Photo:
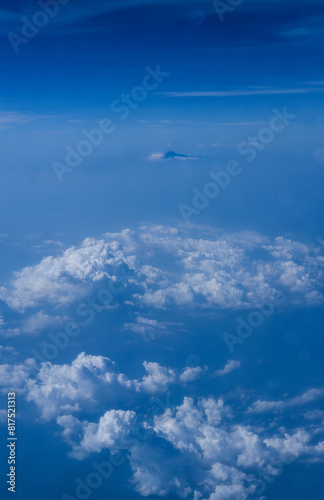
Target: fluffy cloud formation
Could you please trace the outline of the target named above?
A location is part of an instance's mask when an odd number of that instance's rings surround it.
[[[5,393],[14,389],[16,392],[23,391],[25,384],[30,372],[30,366],[28,363],[16,364],[18,365],[4,364],[0,365],[0,392]]]
[[[136,415],[133,411],[111,410],[105,413],[100,419],[98,424],[86,422],[82,423],[75,417],[69,415],[57,417],[57,422],[63,429],[62,435],[67,442],[74,448],[70,455],[72,457],[81,460],[91,453],[100,453],[102,449],[107,448],[112,451],[117,451],[130,445],[127,439],[131,434],[131,432],[135,425],[136,419]],[[79,444],[76,442],[77,438],[81,433],[82,439]]]
[[[4,391],[13,385],[25,389],[27,400],[36,404],[43,420],[55,420],[60,428],[62,437],[69,445],[71,458],[82,460],[93,454],[108,450],[113,453],[125,450],[132,470],[134,488],[143,496],[153,495],[194,500],[228,500],[247,499],[263,493],[267,483],[279,475],[286,464],[298,459],[313,461],[324,461],[323,412],[314,407],[315,402],[324,396],[323,388],[311,388],[301,395],[286,400],[268,401],[257,400],[246,410],[242,411],[240,398],[237,406],[233,394],[228,402],[221,397],[208,397],[196,399],[187,396],[188,384],[201,376],[207,368],[189,367],[180,370],[164,367],[155,362],[143,362],[145,373],[141,378],[131,379],[117,369],[116,364],[107,357],[81,354],[70,364],[56,365],[45,362],[36,377],[31,379],[32,367],[31,361],[16,366],[0,365],[0,384]],[[274,420],[268,428],[258,423],[258,413],[275,410],[278,414],[307,403],[314,406],[305,414],[304,426],[296,428],[294,423],[284,427],[281,420]],[[162,403],[152,412],[153,395],[157,395],[156,401],[160,401],[161,393],[167,394],[170,388],[176,384],[182,402],[177,406]],[[229,360],[218,375],[222,376],[239,367],[239,363]]]
[[[107,278],[116,280],[114,276],[122,266],[127,269],[128,295],[127,305],[143,305],[153,308],[165,308],[175,304],[180,307],[247,308],[257,306],[272,297],[277,288],[287,294],[287,302],[303,305],[316,305],[323,302],[323,296],[320,290],[323,284],[323,273],[324,257],[314,252],[314,248],[280,237],[271,242],[263,236],[256,233],[247,232],[232,234],[208,231],[208,228],[197,230],[194,237],[188,236],[187,232],[178,229],[159,226],[140,227],[137,232],[126,230],[119,233],[108,233],[100,240],[87,238],[79,248],[72,247],[56,257],[51,256],[44,259],[37,265],[17,271],[9,284],[0,288],[0,298],[13,309],[20,311],[46,303],[56,308],[84,297],[95,283]],[[145,327],[145,320],[137,319],[137,330]],[[146,320],[146,327],[151,328],[155,327],[154,320]]]
[[[90,288],[90,284],[100,280],[105,277],[112,278],[111,272],[121,263],[120,256],[120,249],[116,247],[117,242],[111,245],[105,241],[87,238],[79,248],[71,247],[57,257],[49,256],[33,267],[27,267],[18,272],[14,272],[14,277],[10,284],[9,288],[0,287],[0,298],[4,301],[13,309],[23,312],[27,308],[35,307],[45,300],[56,305],[60,305],[73,302],[86,295]]]
[[[143,363],[145,370],[149,373],[140,381],[135,381],[136,390],[139,391],[143,390],[149,393],[153,393],[157,392],[161,390],[165,390],[171,384],[175,383],[177,377],[175,371],[168,368],[162,367],[157,363],[149,363],[145,362]]]
[[[99,396],[100,386],[98,382],[100,376],[108,372],[108,368],[112,368],[113,364],[109,359],[101,356],[86,356],[83,352],[69,365],[53,365],[49,363],[44,364],[36,378],[28,380],[27,385],[27,400],[32,401],[38,406],[42,414],[42,418],[49,419],[63,412],[73,412],[83,410],[85,411],[95,405]]]
[[[102,404],[115,402],[120,402],[131,395],[142,394],[151,395],[166,392],[171,385],[184,383],[197,379],[202,370],[196,368],[193,375],[191,368],[187,368],[181,373],[153,362],[144,361],[143,366],[147,374],[139,379],[130,379],[124,374],[118,371],[114,362],[107,357],[86,355],[82,352],[71,364],[55,365],[49,362],[43,364],[36,378],[29,378],[26,385],[27,400],[35,403],[41,412],[42,419],[49,420],[55,418],[59,415],[75,414],[79,412],[94,413]],[[17,384],[28,378],[28,371],[5,365],[0,366],[0,384],[1,382],[1,372],[6,373],[2,383],[5,387],[13,372],[18,379]]]
[[[194,500],[244,500],[262,492],[266,489],[266,482],[270,482],[281,473],[285,465],[301,457],[315,457],[323,459],[324,443],[320,441],[310,445],[315,432],[304,429],[296,429],[289,433],[281,429],[270,436],[261,428],[254,428],[250,425],[233,423],[233,411],[222,399],[200,399],[196,404],[192,398],[185,397],[182,403],[174,409],[167,409],[163,414],[155,416],[151,423],[139,422],[134,411],[108,411],[100,418],[99,423],[82,422],[72,417],[59,417],[58,422],[63,429],[63,435],[73,448],[71,456],[83,460],[89,453],[100,452],[104,449],[115,451],[128,450],[128,457],[133,473],[133,482],[137,491],[143,496],[155,495]]]

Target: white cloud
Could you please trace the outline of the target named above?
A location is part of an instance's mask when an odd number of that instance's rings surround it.
[[[27,333],[39,333],[40,331],[49,327],[56,326],[59,324],[64,322],[68,318],[57,316],[54,317],[47,314],[42,310],[30,317],[25,320],[23,326],[23,331]]]
[[[82,352],[71,364],[55,365],[45,362],[35,379],[29,378],[32,366],[30,361],[20,365],[0,365],[0,385],[4,392],[13,388],[26,389],[26,399],[36,404],[44,420],[56,420],[62,431],[62,436],[71,448],[70,456],[80,460],[106,449],[114,451],[128,450],[128,457],[136,490],[144,496],[153,495],[202,500],[248,499],[254,491],[256,480],[264,475],[275,478],[280,472],[284,463],[301,458],[311,461],[322,461],[324,457],[324,447],[319,427],[313,421],[322,418],[322,413],[315,409],[305,417],[306,427],[293,428],[289,431],[275,422],[268,429],[251,424],[251,414],[242,413],[238,420],[233,400],[231,405],[222,398],[202,398],[197,401],[185,395],[181,404],[165,409],[161,412],[150,414],[154,395],[167,392],[174,383],[184,391],[188,390],[188,383],[201,376],[204,371],[201,367],[187,367],[180,372],[153,362],[144,362],[143,367],[146,372],[141,378],[131,379],[119,371],[114,363],[107,357],[86,355]],[[274,409],[280,411],[314,402],[324,396],[324,388],[311,388],[300,396],[277,402],[266,402],[259,400],[248,409],[248,413],[257,413]],[[220,372],[229,373],[235,364],[231,359]],[[125,409],[125,401],[133,406]],[[188,469],[192,475],[188,479]]]
[[[164,154],[162,153],[152,153],[149,158],[151,161],[155,161],[162,160],[164,156]]]
[[[127,397],[128,401],[134,394],[152,395],[165,392],[173,385],[195,380],[203,370],[198,368],[185,370],[180,376],[176,371],[154,362],[144,362],[143,364],[146,374],[138,379],[130,379],[124,374],[118,371],[116,364],[107,357],[86,355],[82,352],[71,364],[55,365],[49,362],[43,364],[35,379],[28,378],[28,373],[23,371],[19,379],[14,379],[15,383],[26,381],[27,395],[27,400],[35,403],[41,412],[42,419],[50,420],[59,415],[67,415],[72,413],[97,411],[105,402],[114,403],[119,402]],[[3,370],[9,372],[5,379],[7,384],[14,369],[17,377],[19,372],[15,366],[3,365]]]
[[[53,365],[50,363],[44,363],[37,376],[36,379],[29,379],[27,383],[27,400],[32,401],[38,406],[41,411],[42,418],[48,420],[62,413],[84,410],[97,406],[97,400],[100,396],[100,376],[108,372],[108,369],[113,369],[113,363],[107,358],[100,356],[86,356],[83,352],[69,365]]]
[[[4,393],[13,391],[16,392],[18,391],[21,392],[23,391],[30,372],[30,366],[26,363],[24,364],[20,364],[14,365],[6,364],[0,365],[0,392]]]
[[[4,355],[5,353],[8,357],[8,355],[16,355],[18,354],[14,347],[8,346],[4,346],[0,345],[0,357]]]
[[[136,418],[136,414],[132,411],[112,410],[106,412],[100,419],[98,424],[86,422],[82,423],[74,417],[68,416],[58,417],[57,423],[64,428],[63,432],[63,436],[71,445],[76,432],[82,430],[83,436],[80,444],[74,444],[73,451],[70,455],[75,458],[81,459],[90,453],[100,453],[102,449],[107,448],[113,451],[121,449],[126,446],[126,439],[131,433],[131,431],[135,424]]]
[[[174,370],[161,366],[155,362],[144,362],[143,364],[148,375],[144,376],[140,381],[135,381],[136,390],[139,391],[145,390],[143,391],[150,393],[154,393],[166,389],[170,385],[176,382],[176,374]]]
[[[324,411],[318,410],[310,410],[304,414],[304,418],[308,420],[313,420],[322,419],[324,423]]]
[[[59,418],[58,423],[62,426],[64,438],[72,445],[72,456],[81,459],[94,452],[100,453],[103,449],[117,450],[128,449],[130,466],[133,472],[133,482],[137,491],[143,496],[155,495],[176,498],[187,498],[193,500],[227,500],[248,499],[255,491],[257,481],[264,476],[273,479],[281,473],[285,464],[301,457],[315,457],[322,460],[324,453],[323,442],[310,443],[315,435],[305,429],[297,429],[290,433],[280,430],[271,436],[262,428],[255,429],[243,423],[237,424],[232,422],[233,416],[232,409],[224,403],[222,399],[200,399],[196,405],[192,398],[185,397],[182,404],[173,409],[167,409],[163,414],[155,416],[152,424],[143,423],[141,432],[149,431],[142,439],[137,431],[139,423],[138,416],[132,411],[110,410],[101,417],[98,423],[81,422],[70,416]]]
[[[16,273],[8,288],[0,287],[0,297],[13,309],[24,312],[24,309],[37,306],[44,301],[59,305],[70,303],[86,295],[90,288],[90,284],[107,276],[110,278],[113,267],[121,264],[119,249],[113,244],[98,240],[87,238],[79,248],[72,247],[68,249],[61,255],[56,257],[50,256],[45,258],[38,264],[32,267],[27,267]]]
[[[225,500],[226,499],[249,498],[257,477],[262,475],[277,476],[282,465],[280,460],[295,459],[304,454],[315,453],[321,450],[308,447],[311,436],[305,431],[299,430],[292,434],[280,434],[268,439],[252,428],[243,424],[230,424],[231,414],[230,408],[223,404],[222,400],[200,400],[196,406],[191,398],[185,398],[182,405],[173,410],[167,410],[163,415],[155,417],[155,425],[154,429],[157,435],[171,444],[180,453],[177,458],[179,464],[176,470],[178,474],[178,483],[169,487],[167,493],[181,498],[188,486],[184,470],[188,467],[193,471],[193,487],[188,498],[193,498],[196,493],[196,498]],[[137,483],[139,491],[150,484],[154,484],[153,480],[147,482],[149,469],[153,475],[160,471],[154,469],[154,465],[151,460],[149,468],[149,453],[146,458],[146,467],[142,466],[143,474],[137,473]],[[166,459],[165,466],[171,478],[173,464]],[[150,494],[161,494],[151,488]],[[133,453],[130,460],[132,467]],[[169,483],[165,482],[161,489]]]
[[[125,323],[124,326],[125,329],[131,330],[142,335],[150,337],[156,337],[160,333],[165,333],[170,323],[166,323],[158,321],[154,319],[149,319],[140,315],[136,317],[135,323]]]
[[[21,334],[22,332],[21,328],[19,328],[16,326],[10,328],[3,318],[3,316],[0,316],[0,335],[4,337],[13,337]]]
[[[282,237],[276,237],[273,243],[268,245],[264,247],[268,252],[276,258],[283,259],[288,261],[294,258],[297,254],[299,257],[303,257],[307,256],[309,252],[309,248],[304,244]]]
[[[266,446],[274,448],[277,451],[280,458],[283,461],[297,458],[304,453],[308,451],[308,445],[310,441],[311,436],[307,432],[303,430],[298,430],[294,435],[290,435],[287,433],[284,434],[284,438],[280,437],[265,439]]]
[[[308,297],[309,303],[316,303],[323,298],[316,289],[323,280],[319,267],[310,278],[309,270],[303,266],[304,260],[312,251],[304,245],[288,241],[289,252],[288,257],[283,252],[273,260],[273,247],[264,236],[249,232],[245,232],[228,235],[219,235],[211,239],[195,239],[184,236],[179,230],[158,226],[141,228],[146,231],[142,239],[146,245],[154,249],[158,245],[168,256],[174,255],[179,271],[177,276],[167,272],[163,274],[163,287],[158,285],[162,278],[157,272],[155,283],[152,275],[150,284],[144,284],[146,291],[143,295],[138,294],[137,298],[146,304],[155,307],[165,307],[171,302],[181,305],[198,303],[198,298],[203,298],[205,304],[222,308],[234,307],[238,308],[257,306],[272,295],[277,287],[286,289],[295,295],[291,300],[299,302],[301,297]],[[296,274],[289,277],[289,270],[293,267],[298,270],[298,285],[296,285]],[[263,258],[255,259],[251,253],[258,248]],[[299,247],[306,248],[306,253],[301,253]],[[322,263],[318,257],[318,267]]]
[[[293,407],[307,404],[316,401],[324,396],[324,388],[312,388],[307,391],[300,396],[285,400],[273,401],[265,401],[259,400],[254,403],[249,409],[249,413],[260,413],[268,411],[281,410],[285,410]]]
[[[216,371],[216,374],[220,376],[226,375],[236,369],[240,368],[241,365],[239,361],[233,360],[229,360],[226,364],[224,368],[224,369]]]
[[[204,370],[200,367],[187,367],[180,376],[180,381],[185,383],[193,381],[197,379],[203,371]]]
[[[307,88],[303,87],[301,88],[284,88],[252,89],[225,90],[213,91],[187,91],[161,92],[158,94],[168,97],[233,97],[242,96],[265,95],[306,94],[317,92],[324,92],[324,88]]]
[[[16,125],[20,125],[31,122],[35,120],[40,117],[31,115],[19,113],[19,112],[12,111],[8,111],[6,112],[2,111],[1,113],[0,111],[0,130],[5,130],[11,128]]]
[[[127,266],[129,289],[128,305],[142,305],[154,308],[166,308],[173,304],[179,307],[248,308],[259,306],[273,295],[278,288],[288,293],[287,302],[303,305],[317,305],[323,302],[324,298],[320,291],[323,281],[323,257],[313,254],[314,248],[282,238],[277,238],[272,242],[260,234],[246,231],[232,234],[210,233],[209,228],[196,230],[195,237],[188,236],[187,230],[158,226],[143,226],[136,232],[127,229],[118,233],[106,233],[102,240],[87,238],[79,248],[71,247],[61,254],[43,259],[39,264],[17,271],[7,286],[0,287],[0,296],[11,308],[23,312],[26,308],[40,307],[45,311],[45,303],[55,308],[71,303],[86,295],[94,284],[106,277],[111,278],[120,266]],[[154,328],[154,320],[140,319],[128,324],[137,330]],[[313,262],[311,269],[309,259]]]

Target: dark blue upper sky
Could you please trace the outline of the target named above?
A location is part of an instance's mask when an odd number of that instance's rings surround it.
[[[173,74],[164,90],[218,90],[249,86],[284,87],[300,87],[304,83],[321,81],[322,35],[323,4],[319,1],[244,1],[231,12],[224,12],[224,21],[220,20],[211,2],[161,2],[157,1],[129,2],[97,2],[93,5],[86,1],[77,2],[72,0],[66,5],[62,5],[57,15],[52,19],[26,44],[20,42],[16,58],[6,34],[10,32],[20,35],[23,28],[22,13],[31,21],[37,6],[36,2],[21,2],[21,8],[8,8],[4,13],[1,29],[3,35],[1,47],[3,77],[1,84],[1,93],[8,107],[15,106],[21,110],[40,113],[78,111],[83,113],[102,108],[113,95],[125,86],[133,86],[147,64],[159,62]]]

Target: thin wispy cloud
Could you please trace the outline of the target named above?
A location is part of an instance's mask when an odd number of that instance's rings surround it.
[[[161,92],[158,94],[167,97],[236,97],[243,96],[266,95],[305,94],[316,93],[320,93],[324,92],[324,88],[291,88],[287,89],[254,89],[246,90],[248,89],[234,90],[208,91],[183,91]]]
[[[226,364],[224,368],[221,370],[216,371],[215,375],[222,376],[226,375],[234,370],[235,370],[241,367],[241,363],[239,361],[235,360],[229,360]]]
[[[249,408],[249,413],[261,413],[269,411],[282,411],[287,409],[304,405],[311,403],[319,399],[324,397],[324,388],[312,388],[307,391],[300,396],[295,397],[290,399],[275,401],[263,401],[259,400],[255,402],[251,408]]]

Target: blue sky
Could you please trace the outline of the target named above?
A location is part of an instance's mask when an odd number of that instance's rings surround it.
[[[323,303],[324,234],[323,229],[324,102],[323,45],[324,7],[320,1],[256,0],[214,2],[141,0],[40,2],[2,1],[0,21],[2,66],[0,122],[1,140],[0,195],[1,204],[0,247],[3,265],[0,270],[0,400],[1,443],[7,442],[7,394],[15,391],[17,404],[16,498],[38,500],[105,499],[271,500],[322,499],[323,483],[321,471],[324,456]],[[8,450],[4,444],[0,447],[0,498],[11,498],[6,483]]]

